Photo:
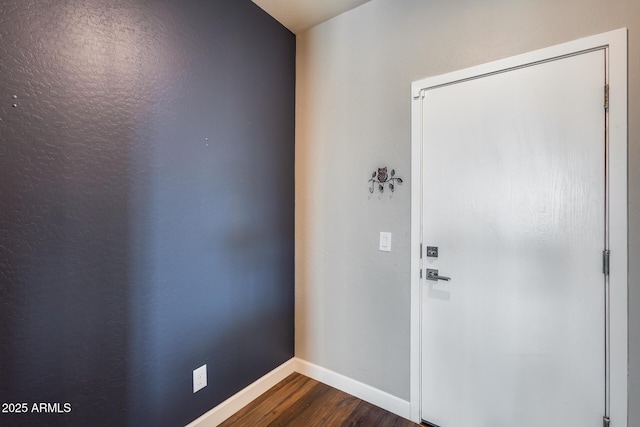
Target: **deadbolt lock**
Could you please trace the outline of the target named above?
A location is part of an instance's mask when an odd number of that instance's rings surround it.
[[[427,246],[426,256],[429,257],[438,257],[438,247],[431,246]]]

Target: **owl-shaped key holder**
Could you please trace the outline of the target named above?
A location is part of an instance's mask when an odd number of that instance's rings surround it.
[[[388,184],[390,191],[394,193],[395,185],[398,184],[402,184],[403,180],[400,178],[395,176],[395,171],[396,170],[392,169],[389,175],[387,172],[387,167],[382,167],[373,172],[369,182],[371,182],[371,186],[368,191],[373,194],[376,184],[379,191],[383,193],[386,185]]]

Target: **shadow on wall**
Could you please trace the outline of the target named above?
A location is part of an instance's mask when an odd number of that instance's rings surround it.
[[[0,414],[0,425],[185,425],[293,355],[293,155],[295,38],[250,1],[190,2],[129,0],[112,4],[80,0],[39,4],[10,0],[0,10],[0,91],[5,101],[0,104],[0,354],[0,402],[28,403],[28,414]],[[207,363],[210,386],[193,395],[191,371]],[[45,413],[33,412],[33,404],[49,403]],[[257,79],[263,84],[247,86]]]

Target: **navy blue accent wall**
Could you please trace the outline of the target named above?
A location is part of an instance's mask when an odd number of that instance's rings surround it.
[[[295,77],[295,37],[249,0],[3,0],[0,6],[0,403],[28,403],[28,414],[0,414],[0,425],[98,426],[115,425],[183,426],[293,356],[294,89]],[[192,370],[207,363],[209,386],[193,395]],[[52,403],[43,414],[34,410],[33,404]]]

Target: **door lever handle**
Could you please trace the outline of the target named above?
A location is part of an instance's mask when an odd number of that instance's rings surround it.
[[[440,276],[437,269],[426,269],[426,278],[427,280],[438,281],[436,280],[451,281],[450,277]]]

